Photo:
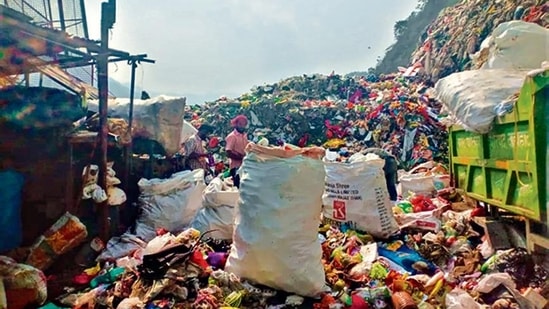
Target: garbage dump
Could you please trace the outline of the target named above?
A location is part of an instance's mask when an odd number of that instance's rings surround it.
[[[258,87],[235,99],[223,97],[202,106],[185,106],[184,120],[177,114],[169,135],[180,134],[178,139],[169,138],[171,153],[177,148],[173,141],[186,142],[201,124],[210,124],[214,129],[206,148],[224,164],[224,139],[232,130],[230,122],[238,114],[249,118],[249,143],[239,171],[240,183],[238,187],[227,172],[206,180],[204,169],[177,172],[166,178],[140,179],[137,206],[140,211],[134,227],[102,244],[94,238],[78,273],[71,275],[61,295],[48,295],[47,290],[59,280],[47,271],[54,261],[83,243],[88,235],[87,227],[75,216],[67,212],[28,248],[15,249],[0,257],[0,309],[39,308],[119,308],[316,308],[393,309],[548,308],[549,276],[546,253],[533,252],[520,231],[524,224],[507,216],[498,219],[501,224],[496,232],[488,209],[454,186],[448,164],[448,124],[459,123],[473,135],[492,131],[495,118],[513,111],[522,78],[512,74],[495,59],[503,29],[526,29],[546,35],[540,28],[518,22],[501,23],[513,18],[546,26],[547,5],[506,1],[464,1],[442,14],[430,27],[427,45],[437,41],[432,50],[435,78],[471,67],[469,55],[477,52],[478,70],[461,72],[441,79],[435,88],[431,81],[401,73],[380,76],[346,77],[338,75],[305,75]],[[479,51],[480,42],[497,25],[503,25],[493,35]],[[148,136],[165,137],[154,122]],[[512,52],[510,65],[525,63]],[[496,88],[494,75],[507,81]],[[452,119],[444,118],[442,99]],[[538,71],[546,81],[548,67]],[[480,179],[476,173],[470,177],[475,184]],[[486,106],[478,103],[481,96]],[[182,107],[183,101],[172,103]]]
[[[172,225],[174,216],[188,213],[187,197],[168,199],[181,202],[169,206],[171,216],[156,217],[154,223],[144,219],[141,224],[156,228],[156,236],[118,256],[100,256],[98,262],[73,279],[73,288],[49,303],[47,308],[223,308],[544,308],[549,291],[549,273],[543,263],[527,252],[512,223],[503,231],[509,239],[508,246],[502,246],[488,227],[485,209],[449,185],[444,179],[448,172],[440,164],[429,162],[399,176],[418,180],[415,186],[408,185],[398,201],[378,219],[397,227],[378,231],[375,224],[346,222],[334,223],[334,211],[326,211],[327,206],[338,206],[327,201],[335,195],[358,194],[349,192],[357,187],[330,186],[334,163],[340,169],[346,166],[345,157],[339,154],[328,156],[322,148],[301,148],[287,144],[283,146],[263,146],[250,144],[240,172],[242,177],[241,188],[231,188],[231,182],[219,178],[203,190],[202,207],[192,222],[205,219],[202,212],[214,203],[230,205],[234,198],[223,201],[224,192],[238,192],[239,196],[235,211],[224,222],[211,217],[221,231],[233,229],[232,239],[217,239],[209,223],[198,226],[201,230]],[[381,179],[381,163],[377,155],[369,154],[350,161],[373,170],[373,179]],[[370,185],[371,190],[358,189],[366,200],[374,198],[379,205],[387,205],[387,189],[380,185]],[[189,180],[181,193],[196,187]],[[377,207],[369,203],[361,207]]]
[[[431,195],[413,194],[395,204],[387,216],[398,223],[398,230],[379,238],[345,223],[338,226],[321,223],[320,205],[326,190],[323,181],[325,170],[318,151],[291,147],[287,148],[253,145],[244,161],[239,201],[233,220],[227,221],[225,229],[234,227],[233,242],[212,237],[214,230],[199,231],[193,228],[158,229],[153,239],[119,258],[107,258],[74,277],[73,287],[43,308],[297,308],[544,308],[549,290],[549,272],[521,246],[494,249],[491,237],[484,225],[484,210],[451,187],[441,187]],[[441,167],[424,165],[425,174],[434,175]],[[269,185],[263,186],[267,178],[273,178]],[[262,165],[279,166],[276,170]]]
[[[262,138],[266,138],[272,145],[281,145],[287,143],[303,147],[310,145],[322,145],[327,148],[338,149],[352,153],[371,147],[383,148],[392,154],[402,163],[412,165],[433,159],[444,162],[446,157],[447,141],[447,132],[445,127],[439,120],[440,107],[429,84],[413,77],[404,77],[401,72],[381,77],[373,75],[365,77],[346,77],[339,75],[306,75],[289,78],[274,84],[256,87],[246,94],[234,99],[224,97],[204,105],[187,106],[186,119],[196,126],[204,122],[217,128],[211,138],[216,141],[210,149],[220,155],[218,161],[224,157],[223,143],[225,138],[232,130],[230,120],[240,114],[247,116],[249,123],[248,131],[251,141],[258,143]]]

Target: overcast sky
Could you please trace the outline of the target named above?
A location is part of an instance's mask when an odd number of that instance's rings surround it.
[[[117,5],[117,19],[111,33],[110,46],[135,54],[146,53],[157,64],[145,64],[137,70],[136,90],[144,89],[152,93],[188,96],[190,100],[212,100],[222,95],[235,97],[249,90],[252,86],[276,82],[287,77],[309,73],[329,74],[333,70],[339,74],[364,70],[375,65],[376,60],[393,41],[393,26],[396,21],[406,18],[416,6],[417,0],[180,0],[118,0]],[[99,39],[101,0],[86,0],[86,6],[89,32],[92,39]],[[130,75],[129,66],[123,62],[116,65],[110,65],[110,77],[129,85]]]

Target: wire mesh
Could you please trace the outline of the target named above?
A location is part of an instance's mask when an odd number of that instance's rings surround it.
[[[86,22],[83,17],[83,10],[80,0],[0,0],[0,3],[9,8],[24,14],[32,18],[32,22],[40,26],[46,27],[59,30],[63,30],[72,35],[87,38],[85,28]],[[65,29],[62,28],[64,24]]]

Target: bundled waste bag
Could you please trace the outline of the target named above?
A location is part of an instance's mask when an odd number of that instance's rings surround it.
[[[171,232],[178,232],[185,229],[191,222],[201,207],[201,196],[205,187],[204,180],[204,171],[200,169],[193,171],[184,171],[173,174],[169,179],[141,179],[138,183],[141,192],[138,200],[141,211],[136,223],[135,233],[128,231],[119,237],[114,237],[108,241],[105,249],[97,259],[101,261],[120,258],[144,249],[149,241],[155,238],[157,229],[165,229]]]
[[[491,36],[484,40],[479,51],[475,55],[478,65],[482,64],[482,69],[512,69],[521,70],[536,69],[540,67],[542,62],[549,60],[549,30],[537,24],[521,21],[513,21],[499,24],[494,30]]]
[[[3,186],[0,186],[0,200],[3,204],[2,211],[2,216],[0,216],[0,252],[8,251],[17,247],[21,244],[22,238],[21,205],[21,192],[24,182],[23,175],[13,170],[6,170],[4,171],[0,171],[0,182]]]
[[[0,292],[0,298],[5,298],[7,304],[9,309],[35,308],[44,303],[47,298],[47,286],[46,279],[42,271],[26,264],[19,264],[14,260],[5,256],[0,256],[0,288],[4,287]],[[0,309],[2,306],[3,299],[0,299]]]
[[[132,131],[132,136],[151,139],[159,142],[169,154],[175,154],[180,148],[180,136],[182,131],[183,121],[182,117],[184,113],[186,102],[186,98],[182,97],[159,96],[145,100],[134,100],[134,105]],[[125,98],[117,98],[113,100],[109,100],[109,117],[127,119],[129,112],[129,99]],[[88,106],[91,111],[98,112],[98,101],[89,101]]]
[[[57,220],[49,229],[36,239],[31,248],[25,263],[41,270],[45,270],[53,264],[57,258],[75,248],[83,242],[88,235],[86,226],[75,216],[67,212]]]
[[[237,189],[226,185],[221,178],[214,178],[206,188],[203,193],[202,203],[202,207],[199,211],[190,226],[196,229],[202,233],[212,231],[209,236],[216,239],[232,239],[235,207],[238,205],[239,193]]]
[[[324,149],[318,148],[289,149],[265,147],[250,143],[247,148],[247,153],[241,168],[240,198],[235,217],[235,228],[232,246],[225,270],[245,279],[277,289],[306,296],[315,296],[323,291],[325,279],[324,269],[321,262],[321,245],[318,241],[317,234],[320,221],[321,199],[324,188],[325,171],[321,159],[324,154]]]
[[[516,70],[512,69],[487,69],[485,70],[474,70],[455,73],[438,81],[435,86],[437,95],[437,99],[441,101],[452,117],[467,130],[473,132],[481,134],[486,134],[491,130],[492,124],[497,115],[496,107],[500,104],[510,105],[512,107],[516,99],[515,95],[519,92],[527,75],[527,71]]]
[[[200,169],[192,171],[184,171],[174,174],[168,179],[141,179],[138,183],[140,191],[139,202],[141,213],[136,224],[135,235],[148,242],[156,236],[156,229],[163,228],[171,232],[180,231],[190,224],[192,220],[201,206],[201,195],[205,187],[204,180],[204,171]]]
[[[351,157],[348,163],[330,162],[325,159],[326,178],[325,185],[325,191],[322,197],[323,203],[323,217],[325,222],[335,225],[349,224],[352,229],[360,230],[381,238],[386,238],[398,230],[398,225],[392,213],[392,204],[389,198],[383,170],[384,160],[375,155],[368,155],[356,154]]]

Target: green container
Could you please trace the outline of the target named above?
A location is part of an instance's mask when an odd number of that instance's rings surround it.
[[[496,119],[490,133],[482,135],[466,131],[457,125],[450,128],[449,145],[451,169],[454,185],[466,191],[472,198],[542,223],[549,223],[547,193],[549,189],[547,180],[549,155],[548,147],[549,133],[549,70],[541,71],[527,77],[520,92],[519,98],[513,112]]]

